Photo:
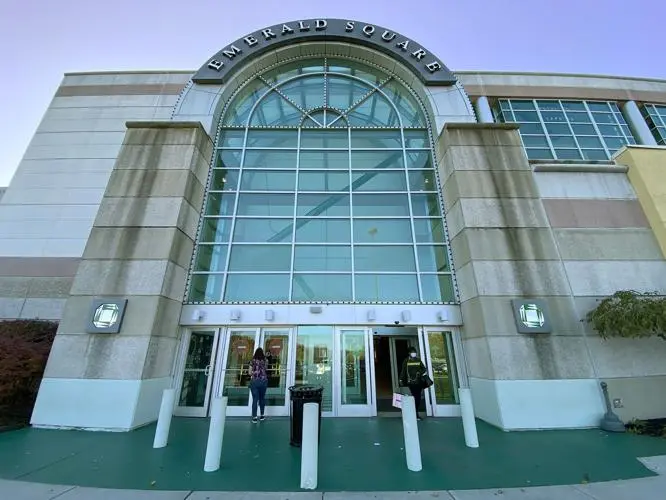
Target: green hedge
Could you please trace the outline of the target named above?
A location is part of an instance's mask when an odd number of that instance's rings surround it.
[[[13,321],[0,321],[0,426],[28,422],[32,411],[39,386],[56,332],[58,324],[54,322],[30,320],[17,320]]]

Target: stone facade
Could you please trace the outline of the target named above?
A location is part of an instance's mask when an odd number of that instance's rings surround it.
[[[212,149],[212,142],[199,124],[175,122],[165,123],[127,123],[128,130],[101,204],[67,301],[48,363],[32,421],[33,425],[75,427],[82,424],[87,427],[127,430],[156,419],[162,389],[169,386],[179,333],[179,318]],[[118,335],[85,333],[92,298],[116,297],[129,299],[121,331]],[[85,418],[76,413],[84,401],[87,406]]]
[[[516,128],[512,125],[448,125],[439,139],[438,154],[455,268],[460,290],[463,322],[462,333],[477,416],[504,429],[530,428],[535,418],[548,427],[596,426],[604,409],[598,382],[618,377],[627,371],[627,363],[621,361],[620,352],[629,350],[642,360],[641,375],[662,375],[666,370],[647,361],[655,350],[666,355],[666,345],[648,341],[603,341],[581,320],[594,305],[597,299],[624,288],[665,291],[666,265],[623,167],[609,167],[590,174],[580,165],[529,165]],[[553,328],[552,334],[518,335],[510,303],[513,298],[539,298],[548,302]],[[650,413],[646,407],[632,405],[634,417]]]

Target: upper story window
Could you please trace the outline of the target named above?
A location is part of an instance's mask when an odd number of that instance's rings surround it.
[[[666,105],[645,104],[642,108],[643,115],[655,139],[659,145],[666,145]]]
[[[503,99],[498,101],[495,111],[496,119],[501,122],[516,122],[520,124],[519,132],[529,159],[596,160],[608,160],[612,154],[626,144],[635,144],[636,142],[626,122],[615,102],[601,101],[526,100]]]

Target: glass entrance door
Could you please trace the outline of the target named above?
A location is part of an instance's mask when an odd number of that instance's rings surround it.
[[[340,328],[336,331],[335,340],[335,351],[337,355],[335,365],[335,380],[340,382],[336,385],[335,402],[337,416],[371,416],[376,413],[372,391],[371,363],[368,361],[372,359],[370,342],[366,329],[352,329]]]
[[[189,331],[185,332],[181,344],[182,353],[179,357],[182,368],[176,373],[182,373],[177,396],[177,403],[173,413],[179,416],[202,417],[207,416],[213,378],[215,355],[219,337],[219,330]]]
[[[461,352],[460,338],[457,332],[452,330],[436,330],[424,329],[420,339],[426,355],[427,367],[434,384],[426,392],[428,397],[426,399],[434,416],[460,416],[459,398],[458,394],[460,371],[456,354]]]
[[[232,416],[251,416],[251,407],[252,401],[249,388],[250,379],[249,364],[257,347],[261,346],[266,356],[267,366],[268,385],[266,395],[266,416],[287,416],[289,411],[287,391],[293,377],[292,372],[289,367],[293,365],[293,346],[291,329],[266,329],[252,328],[250,329],[233,329],[229,331],[225,353],[224,369],[222,376],[222,392],[228,396],[227,415]]]

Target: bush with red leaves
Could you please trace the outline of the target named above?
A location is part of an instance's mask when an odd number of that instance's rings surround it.
[[[0,321],[0,426],[14,424],[27,423],[33,408],[36,396],[58,325],[54,322],[31,320],[16,320],[12,321]]]

